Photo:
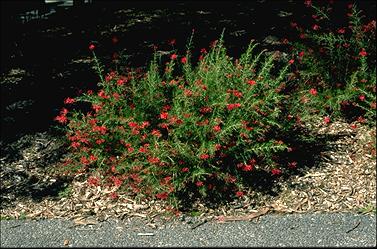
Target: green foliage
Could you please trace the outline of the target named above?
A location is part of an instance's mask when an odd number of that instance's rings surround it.
[[[101,170],[105,177],[101,181],[116,185],[122,190],[144,197],[173,198],[178,192],[190,190],[205,196],[212,192],[220,192],[226,189],[233,189],[233,193],[241,191],[244,187],[241,175],[252,174],[255,167],[268,171],[278,166],[273,157],[276,153],[288,150],[288,145],[273,136],[279,130],[289,130],[294,122],[286,118],[286,112],[283,108],[286,97],[282,92],[289,65],[286,61],[282,69],[276,67],[276,55],[266,55],[264,51],[254,55],[253,50],[258,45],[252,41],[240,60],[234,60],[227,55],[222,36],[219,40],[214,42],[209,52],[203,51],[201,60],[195,68],[191,64],[191,36],[185,57],[172,54],[162,73],[158,61],[159,57],[156,53],[146,73],[130,72],[126,75],[120,75],[116,72],[111,72],[100,81],[98,93],[89,92],[67,102],[87,103],[93,109],[86,113],[78,109],[62,111],[63,123],[67,122],[67,137],[73,156],[67,165],[70,170],[87,172]],[[101,74],[102,68],[94,55],[96,71]],[[97,180],[90,178],[89,184],[100,184]]]
[[[291,84],[295,90],[291,99],[293,113],[299,113],[304,109],[301,120],[308,120],[317,115],[338,117],[342,116],[352,120],[365,118],[369,122],[374,124],[376,116],[376,50],[375,43],[376,25],[374,20],[364,24],[364,17],[355,4],[348,10],[347,18],[345,13],[344,19],[348,19],[348,27],[336,26],[337,20],[332,16],[331,8],[324,6],[319,7],[312,4],[314,19],[307,22],[309,27],[297,27],[302,39],[292,43],[293,49],[293,54],[296,58],[296,73]]]

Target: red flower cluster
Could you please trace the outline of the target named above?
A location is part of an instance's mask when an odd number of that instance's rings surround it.
[[[288,168],[293,169],[297,167],[297,162],[295,161],[291,162],[288,163]]]
[[[340,28],[336,31],[338,32],[336,33],[343,34],[346,32],[345,28]]]
[[[89,177],[87,181],[88,185],[93,186],[98,186],[100,182],[98,178],[96,177]]]
[[[221,127],[219,125],[215,125],[213,128],[213,131],[217,132],[221,131]]]
[[[327,117],[323,117],[325,118],[323,119],[325,124],[331,123],[330,122],[330,117],[326,116]]]
[[[205,106],[206,107],[201,107],[199,111],[199,112],[203,114],[210,113],[212,112],[212,108],[211,107]]]
[[[359,53],[360,56],[363,57],[367,56],[369,54],[365,51],[364,47]]]
[[[227,104],[227,108],[228,110],[232,110],[236,108],[240,108],[241,106],[241,104],[239,103],[234,103],[230,104]]]
[[[167,112],[163,112],[160,114],[160,118],[165,120],[168,119],[168,113]]]
[[[248,80],[248,82],[247,83],[252,86],[256,84],[256,81],[252,80]]]
[[[320,26],[316,24],[315,23],[312,27],[312,29],[317,31],[318,30],[320,29]]]
[[[163,200],[167,199],[168,195],[168,193],[167,192],[164,192],[156,194],[156,198]]]
[[[187,167],[185,167],[181,169],[181,173],[182,172],[184,173],[189,172],[189,168]]]
[[[279,175],[283,172],[279,169],[272,169],[271,171],[272,175]]]
[[[59,116],[55,117],[55,119],[54,120],[58,121],[58,122],[63,124],[67,123],[68,119],[67,119],[66,115],[68,112],[69,111],[65,108],[64,107],[61,111]]]
[[[71,98],[67,97],[69,98],[67,98],[64,100],[64,104],[71,104],[75,102],[75,99]]]
[[[107,132],[107,128],[104,126],[94,126],[92,129],[93,132],[98,132],[102,134],[103,135]]]
[[[197,187],[200,187],[204,185],[205,184],[201,181],[198,181],[195,183]]]
[[[152,135],[157,137],[161,137],[162,135],[160,131],[156,129],[153,129],[151,132]]]
[[[209,155],[207,154],[202,154],[201,156],[200,154],[200,159],[205,160],[209,158]]]
[[[316,89],[313,88],[309,90],[309,93],[314,96],[316,96],[318,93]]]

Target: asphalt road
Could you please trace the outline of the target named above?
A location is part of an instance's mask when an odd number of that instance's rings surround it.
[[[326,213],[320,214],[264,215],[257,220],[220,223],[213,221],[207,222],[193,229],[194,225],[181,222],[168,223],[161,227],[153,228],[146,225],[146,221],[135,218],[128,220],[109,220],[95,225],[73,226],[73,221],[65,220],[52,220],[26,221],[19,220],[1,221],[1,248],[10,247],[284,247],[376,247],[376,214],[363,214]]]

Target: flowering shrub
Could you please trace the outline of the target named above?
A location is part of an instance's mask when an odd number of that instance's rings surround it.
[[[191,66],[193,59],[189,48],[183,57],[176,52],[167,56],[165,65],[156,62],[162,59],[156,53],[146,73],[138,73],[131,70],[123,75],[111,70],[106,76],[95,55],[95,45],[89,47],[93,54],[100,79],[98,92],[89,91],[78,97],[66,99],[67,108],[63,109],[56,120],[66,126],[67,140],[73,155],[65,164],[71,172],[87,172],[100,171],[102,176],[101,183],[115,185],[119,190],[144,198],[173,199],[179,191],[195,191],[203,196],[231,190],[234,196],[242,197],[244,188],[243,176],[252,174],[256,169],[269,171],[273,175],[281,175],[283,165],[278,165],[273,154],[289,150],[289,146],[276,135],[281,131],[289,131],[294,123],[293,119],[287,118],[288,113],[285,108],[286,97],[284,91],[287,73],[291,65],[286,61],[278,61],[276,54],[255,53],[256,43],[251,42],[247,50],[240,59],[234,60],[227,55],[222,36],[219,40],[212,43],[209,51],[203,47],[196,67]],[[90,110],[86,112],[74,106],[79,102],[86,104]],[[88,183],[98,185],[100,179],[91,177]],[[288,164],[287,169],[294,167]]]
[[[376,23],[375,19],[364,23],[365,18],[357,8],[356,4],[344,4],[344,16],[339,16],[339,12],[335,12],[330,2],[318,1],[318,7],[310,1],[305,1],[306,6],[312,10],[312,15],[306,23],[307,27],[300,26],[295,22],[291,22],[291,27],[299,32],[297,41],[290,43],[295,62],[294,66],[295,70],[291,76],[293,92],[292,99],[292,112],[301,114],[302,120],[308,120],[318,114],[324,117],[324,122],[330,122],[329,116],[338,117],[342,115],[352,120],[369,121],[374,124],[376,115]],[[344,24],[343,19],[349,22]]]

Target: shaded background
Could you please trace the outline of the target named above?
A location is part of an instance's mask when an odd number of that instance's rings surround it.
[[[91,54],[88,49],[89,42],[93,42],[97,45],[96,54],[104,65],[110,65],[104,70],[109,71],[114,52],[126,59],[123,66],[136,67],[145,67],[153,53],[152,45],[157,45],[160,51],[169,51],[174,48],[168,42],[176,38],[175,48],[182,54],[193,29],[195,29],[194,44],[197,53],[202,47],[208,48],[211,41],[218,39],[225,27],[225,44],[231,56],[238,57],[245,49],[251,39],[258,39],[264,47],[274,50],[283,48],[278,41],[282,38],[290,38],[297,34],[290,29],[290,21],[296,21],[300,24],[308,15],[308,8],[300,1],[261,0],[257,1],[162,1],[74,1],[74,5],[68,1],[48,1],[1,1],[1,141],[2,146],[19,138],[23,135],[48,130],[54,123],[53,119],[59,112],[65,98],[77,96],[80,90],[95,89],[98,78],[90,63]],[[364,10],[366,15],[375,19],[376,5],[374,1],[356,1],[357,5]],[[345,7],[350,1],[335,0],[334,11],[344,12]]]

